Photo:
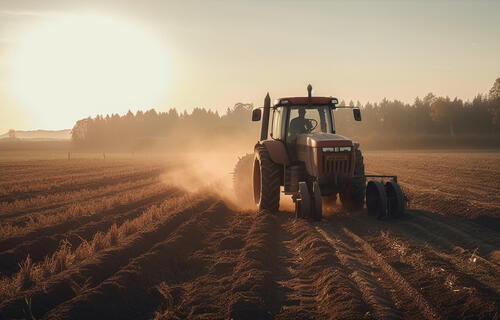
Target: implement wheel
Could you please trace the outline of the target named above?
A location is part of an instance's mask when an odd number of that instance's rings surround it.
[[[366,189],[366,202],[367,208],[369,213],[374,214],[379,219],[385,218],[387,215],[387,197],[385,189],[383,183],[375,180],[372,180],[368,182]]]

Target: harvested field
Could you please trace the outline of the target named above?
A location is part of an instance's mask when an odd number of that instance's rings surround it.
[[[410,206],[405,217],[397,220],[380,221],[362,211],[348,213],[335,206],[320,223],[294,219],[289,201],[284,201],[280,213],[257,212],[241,208],[228,187],[234,158],[215,156],[200,164],[194,154],[183,161],[173,159],[67,160],[0,162],[0,319],[23,318],[32,313],[36,319],[87,319],[91,318],[138,319],[230,318],[237,319],[398,319],[500,319],[500,153],[366,152],[367,173],[396,174],[410,197]]]

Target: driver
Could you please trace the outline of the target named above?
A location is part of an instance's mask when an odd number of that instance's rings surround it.
[[[298,112],[299,116],[291,120],[290,125],[290,134],[292,135],[296,135],[310,132],[312,129],[312,125],[310,120],[305,118],[306,110],[304,107],[300,107]]]

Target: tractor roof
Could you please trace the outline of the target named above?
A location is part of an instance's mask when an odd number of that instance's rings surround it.
[[[308,97],[290,97],[286,98],[280,98],[276,104],[275,103],[275,107],[278,106],[299,105],[307,105],[308,103]],[[311,104],[314,105],[333,105],[332,100],[333,99],[337,100],[336,99],[332,97],[311,97]]]

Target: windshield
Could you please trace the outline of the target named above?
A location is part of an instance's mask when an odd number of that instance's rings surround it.
[[[330,114],[331,111],[329,106],[293,106],[289,107],[290,111],[287,127],[287,138],[292,140],[299,134],[320,132],[329,133],[333,133],[332,120]]]

